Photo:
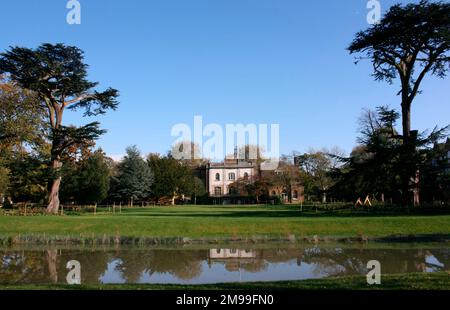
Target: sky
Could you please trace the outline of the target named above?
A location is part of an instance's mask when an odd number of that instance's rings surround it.
[[[108,132],[96,143],[109,155],[116,158],[125,153],[126,146],[135,145],[144,153],[154,152],[166,153],[176,138],[170,135],[173,125],[183,123],[193,126],[194,116],[202,116],[204,124],[280,124],[280,152],[286,154],[294,151],[305,152],[309,149],[338,146],[348,154],[355,145],[358,132],[358,119],[363,109],[386,105],[400,109],[399,86],[374,81],[369,61],[355,65],[354,56],[345,51],[357,31],[369,28],[366,17],[369,11],[366,0],[324,1],[288,0],[81,0],[81,25],[69,25],[66,20],[67,13],[66,0],[0,0],[0,51],[5,51],[10,46],[22,46],[35,48],[42,43],[63,43],[77,46],[85,52],[85,60],[89,67],[89,79],[100,82],[99,89],[113,87],[121,92],[119,108],[95,119],[83,118],[81,112],[65,113],[65,124],[82,125],[97,119]],[[422,85],[423,92],[413,104],[412,127],[422,131],[450,123],[449,80],[428,77]],[[395,3],[417,2],[380,0],[383,12]]]

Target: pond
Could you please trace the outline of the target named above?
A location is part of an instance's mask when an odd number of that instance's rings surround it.
[[[450,271],[450,249],[448,243],[408,244],[403,243],[389,244],[356,244],[350,245],[337,243],[320,245],[309,244],[245,245],[232,245],[208,247],[166,247],[162,248],[148,247],[47,247],[31,246],[0,248],[0,284],[40,284],[65,283],[68,272],[67,262],[75,260],[80,263],[81,284],[118,283],[160,283],[183,284],[201,284],[225,282],[245,282],[313,279],[349,275],[367,275],[367,263],[372,260],[380,261],[382,274],[401,273]]]

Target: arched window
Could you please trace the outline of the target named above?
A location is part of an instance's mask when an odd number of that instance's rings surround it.
[[[216,181],[220,181],[220,174],[218,173],[215,174],[215,179]]]
[[[246,171],[244,174],[244,180],[248,180],[249,176],[249,175]]]

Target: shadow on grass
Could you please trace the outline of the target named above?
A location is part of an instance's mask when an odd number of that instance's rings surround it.
[[[376,212],[350,211],[346,212],[338,211],[321,211],[317,212],[311,211],[305,211],[303,212],[297,211],[232,211],[202,212],[194,211],[182,212],[178,211],[174,212],[167,211],[149,212],[135,212],[133,211],[122,213],[122,216],[162,217],[184,217],[197,218],[201,217],[210,218],[286,218],[379,218],[388,216],[391,217],[426,216],[435,216],[450,215],[450,212],[412,212],[408,213],[394,212]]]

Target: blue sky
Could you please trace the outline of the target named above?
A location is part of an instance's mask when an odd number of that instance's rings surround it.
[[[193,115],[202,115],[204,123],[256,123],[280,124],[280,152],[306,151],[310,148],[332,147],[336,145],[349,152],[355,144],[357,132],[357,119],[363,109],[387,104],[399,109],[398,86],[372,81],[370,62],[354,65],[354,58],[345,51],[356,32],[367,27],[366,16],[366,0],[324,1],[282,0],[147,0],[112,1],[102,0],[79,0],[82,6],[82,25],[67,25],[66,20],[66,0],[14,1],[1,0],[0,19],[0,50],[4,51],[11,45],[34,47],[46,42],[76,45],[85,51],[91,80],[100,81],[100,87],[112,86],[121,92],[119,109],[98,118],[108,133],[97,142],[109,155],[123,154],[126,147],[135,143],[144,152],[166,153],[174,139],[170,134],[172,126],[178,123],[193,124]],[[428,78],[423,85],[424,92],[413,105],[412,124],[414,128],[424,130],[450,123],[449,80]],[[65,124],[83,124],[93,120],[80,117],[82,113],[67,113],[65,117]],[[395,2],[407,3],[411,1],[380,0],[384,11]]]

